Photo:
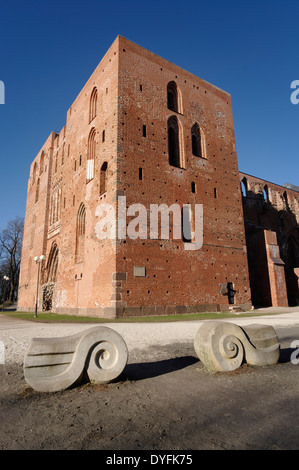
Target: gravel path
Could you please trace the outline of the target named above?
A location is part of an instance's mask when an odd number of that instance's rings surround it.
[[[110,327],[122,335],[128,347],[129,354],[136,350],[146,350],[150,348],[167,346],[176,343],[193,343],[196,332],[202,321],[142,323],[69,324],[49,323],[35,323],[31,321],[18,320],[3,316],[0,316],[0,340],[4,344],[5,350],[5,364],[11,363],[22,364],[31,339],[38,337],[57,337],[68,336],[85,330],[91,327],[101,325]],[[287,313],[254,317],[246,317],[238,318],[238,316],[227,320],[222,319],[221,321],[227,321],[235,323],[241,326],[256,323],[272,325],[274,327],[283,327],[299,325],[299,309],[289,309]]]

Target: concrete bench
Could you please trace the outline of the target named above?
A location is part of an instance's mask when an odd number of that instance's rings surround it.
[[[208,370],[215,371],[231,371],[237,369],[244,361],[251,365],[260,366],[274,364],[278,361],[280,353],[280,345],[275,331],[272,326],[255,324],[242,327],[232,323],[217,321],[207,321],[201,325],[196,334],[194,341],[194,347],[199,359]]]
[[[79,383],[86,377],[92,382],[99,383],[106,383],[116,379],[122,372],[127,364],[128,352],[126,344],[122,337],[115,331],[107,327],[100,326],[87,329],[77,334],[65,337],[55,338],[35,338],[31,340],[24,362],[24,374],[26,382],[36,391],[47,392],[61,391]]]

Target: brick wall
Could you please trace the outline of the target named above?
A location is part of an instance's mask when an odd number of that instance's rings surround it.
[[[251,303],[242,202],[239,180],[230,95],[171,63],[119,36],[112,45],[68,111],[65,126],[59,133],[52,133],[32,164],[29,178],[19,296],[19,309],[34,309],[37,268],[32,258],[42,253],[46,256],[41,278],[39,308],[42,310],[45,288],[52,292],[52,310],[61,313],[75,313],[104,316],[221,310],[229,308],[227,285],[232,282],[234,294],[234,304],[249,308]],[[146,239],[99,240],[94,231],[98,223],[97,208],[105,202],[118,209],[118,196],[126,197],[127,208],[134,204],[143,204],[150,216],[150,204],[178,204],[203,205],[203,247],[194,251],[186,250],[183,240],[172,240],[174,226],[171,226],[170,240],[150,239],[148,230]],[[168,119],[174,115],[180,132],[179,147],[181,159],[180,168],[169,164]],[[167,101],[167,85],[175,81],[179,95],[179,108],[176,112],[169,109]],[[191,129],[196,122],[200,128],[203,137],[201,157],[193,154]],[[90,145],[89,138],[93,128],[95,133],[94,179],[86,181]],[[34,164],[39,167],[42,151],[45,156],[45,169],[40,176],[39,199],[35,201],[37,180],[33,176]],[[82,202],[85,208],[85,235],[78,241],[77,219]],[[97,87],[97,109],[95,118],[90,122],[90,99]],[[101,192],[101,167],[107,161],[106,190]],[[59,253],[56,273],[53,253],[56,245]],[[78,256],[78,244],[84,241],[83,255]],[[135,215],[127,218],[127,223],[134,222]]]

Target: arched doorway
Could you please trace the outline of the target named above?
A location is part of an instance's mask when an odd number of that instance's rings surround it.
[[[46,283],[42,287],[42,307],[43,311],[52,311],[53,303],[54,296],[57,279],[57,275],[59,255],[59,251],[56,242],[53,242],[50,252],[46,269]]]

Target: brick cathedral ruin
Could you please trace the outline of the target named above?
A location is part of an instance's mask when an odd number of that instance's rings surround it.
[[[246,310],[253,307],[298,305],[299,251],[299,188],[290,185],[280,186],[238,171],[231,102],[229,94],[122,37],[118,36],[68,111],[65,126],[59,133],[52,132],[31,165],[27,197],[18,304],[18,310],[33,311],[35,306],[38,270],[34,258],[42,254],[46,256],[40,270],[38,307],[40,311],[114,318],[129,316],[220,311],[232,309]],[[169,239],[158,237],[97,238],[95,228],[99,221],[98,207],[105,203],[115,208],[117,214],[120,198],[125,196],[127,208],[141,203],[149,213],[149,204],[165,205],[169,208],[174,204],[190,207],[189,221],[191,225],[194,217],[192,209],[196,204],[203,204],[203,243],[199,250],[185,250],[187,240],[172,237],[175,228],[174,217],[169,219]],[[128,224],[137,215],[129,211]],[[149,223],[141,230],[150,231]]]

